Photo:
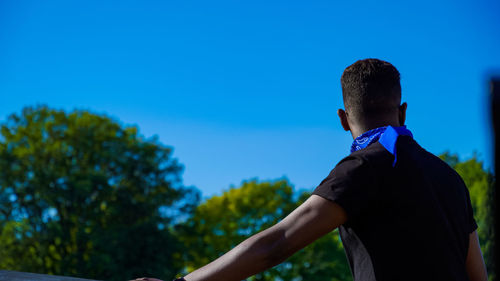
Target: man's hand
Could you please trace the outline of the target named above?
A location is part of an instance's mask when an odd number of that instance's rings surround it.
[[[129,281],[164,281],[159,279],[154,278],[142,277],[143,278],[139,278],[132,280]]]

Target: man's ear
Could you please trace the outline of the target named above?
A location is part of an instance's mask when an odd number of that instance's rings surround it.
[[[348,122],[347,119],[347,113],[342,109],[338,109],[337,113],[340,119],[340,122],[342,126],[345,131],[350,131],[350,127]]]
[[[407,104],[405,101],[399,108],[399,120],[400,126],[403,126],[405,124],[406,116]]]

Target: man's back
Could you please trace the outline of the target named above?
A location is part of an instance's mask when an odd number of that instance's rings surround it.
[[[325,180],[313,192],[342,206],[348,215],[348,221],[339,229],[355,281],[378,280],[468,280],[465,267],[469,239],[469,235],[477,227],[473,219],[468,192],[463,182],[456,172],[441,160],[423,149],[410,137],[401,136],[397,143],[397,164],[393,167],[394,157],[378,142],[353,153],[341,161]]]

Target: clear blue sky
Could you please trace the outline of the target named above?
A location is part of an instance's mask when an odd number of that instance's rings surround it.
[[[0,121],[28,105],[44,104],[69,110],[77,108],[110,115],[126,124],[136,124],[144,136],[158,135],[161,142],[174,147],[174,156],[185,165],[184,182],[199,188],[205,196],[210,196],[250,178],[275,179],[286,175],[297,188],[313,189],[348,151],[351,139],[349,134],[342,131],[336,116],[336,109],[342,106],[340,76],[345,67],[359,59],[373,57],[389,60],[402,74],[403,98],[409,104],[407,124],[420,144],[436,155],[447,150],[468,158],[475,152],[491,167],[490,131],[486,80],[488,71],[500,68],[500,1],[292,1],[6,1],[0,1]]]

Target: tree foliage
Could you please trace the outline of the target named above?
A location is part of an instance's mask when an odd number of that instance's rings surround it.
[[[478,158],[476,154],[470,159],[461,162],[457,154],[451,154],[447,152],[439,157],[446,162],[457,171],[464,181],[469,191],[475,219],[478,225],[477,231],[483,255],[485,259],[490,280],[494,280],[495,272],[493,256],[494,244],[494,223],[493,219],[494,197],[494,178],[491,172],[485,169],[482,162]]]
[[[0,127],[0,245],[0,268],[5,269],[111,280],[123,280],[146,275],[168,279],[183,270],[191,271],[208,263],[226,252],[251,235],[275,224],[308,198],[309,192],[296,192],[286,179],[263,182],[256,180],[245,181],[238,187],[232,187],[221,195],[208,198],[198,206],[199,194],[195,189],[184,187],[180,177],[183,168],[171,155],[171,148],[161,144],[155,139],[145,139],[139,135],[135,127],[125,127],[105,116],[77,110],[69,113],[40,106],[25,108],[20,115],[12,114]],[[352,280],[338,232],[334,231],[300,251],[278,266],[249,278],[253,280]],[[476,157],[461,162],[457,155],[446,153],[440,156],[462,176],[470,192],[481,244],[490,275],[490,279],[494,278],[492,253],[493,245],[493,176]]]
[[[93,114],[86,111],[75,111],[68,113],[41,106],[24,108],[21,115],[12,114],[1,126],[0,152],[0,267],[5,269],[113,280],[125,280],[139,275],[148,274],[168,278],[180,270],[180,263],[173,257],[181,250],[180,245],[171,232],[173,216],[186,214],[197,201],[198,195],[194,190],[182,186],[180,178],[182,167],[171,155],[171,148],[163,146],[155,139],[146,140],[138,134],[136,127],[125,127],[105,116]]]

